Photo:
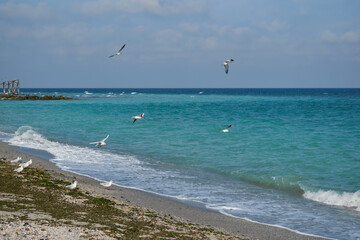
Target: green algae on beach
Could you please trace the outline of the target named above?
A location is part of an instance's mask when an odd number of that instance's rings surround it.
[[[29,214],[40,214],[46,217],[47,224],[55,226],[63,225],[76,226],[83,226],[89,229],[95,229],[103,231],[105,234],[116,239],[138,239],[142,238],[151,239],[238,239],[239,238],[216,231],[214,229],[176,220],[170,216],[162,216],[152,211],[143,209],[132,205],[128,202],[121,202],[91,195],[90,193],[81,191],[81,189],[69,190],[65,187],[69,182],[54,178],[41,168],[32,167],[26,168],[22,173],[14,173],[13,169],[17,166],[9,163],[5,158],[0,158],[0,202],[0,211],[13,213],[13,219],[29,220]],[[0,220],[4,220],[4,215],[0,216]]]

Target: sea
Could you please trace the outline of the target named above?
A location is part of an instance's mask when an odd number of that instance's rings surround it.
[[[252,221],[281,227],[305,234],[327,237],[335,239],[360,239],[360,89],[88,89],[21,89],[21,95],[63,95],[73,100],[43,101],[26,100],[22,101],[6,100],[0,102],[0,140],[20,147],[19,151],[42,154],[63,169],[101,180],[112,180],[118,185],[138,189],[198,206],[227,215]],[[99,148],[88,143],[101,140],[108,135],[107,145]],[[144,118],[133,123],[132,117],[144,112]],[[227,134],[220,131],[232,124]]]

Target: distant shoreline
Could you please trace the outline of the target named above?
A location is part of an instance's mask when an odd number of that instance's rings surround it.
[[[53,96],[49,95],[42,96],[40,97],[36,95],[31,95],[33,96],[26,94],[25,96],[8,94],[0,94],[0,100],[68,100],[73,99],[69,97],[65,97],[61,95],[57,96]]]

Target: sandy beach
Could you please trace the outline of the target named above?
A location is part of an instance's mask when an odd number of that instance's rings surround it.
[[[263,240],[268,239],[285,239],[289,240],[294,239],[326,239],[319,237],[311,236],[298,233],[283,228],[261,224],[245,220],[224,215],[218,212],[205,209],[200,206],[195,206],[185,202],[134,189],[117,186],[112,185],[108,190],[101,186],[97,180],[89,177],[62,170],[49,160],[18,152],[16,146],[11,146],[4,142],[0,142],[0,158],[5,158],[7,162],[21,156],[24,162],[32,158],[33,164],[30,166],[42,168],[54,178],[72,182],[75,178],[78,182],[78,187],[80,191],[87,192],[93,195],[109,199],[118,202],[125,202],[132,206],[135,206],[141,209],[153,211],[162,216],[170,216],[178,221],[194,224],[201,226],[211,227],[217,231],[229,234],[227,238],[259,239]],[[59,232],[57,236],[61,236],[65,239],[83,239],[85,235],[82,235],[84,230],[74,229],[75,230]],[[2,224],[0,229],[2,234],[11,234],[11,230],[6,231],[6,229],[11,229],[9,217],[7,215],[6,211],[0,211],[0,218]],[[215,235],[211,236],[207,235],[203,239],[225,239],[224,235]],[[100,232],[91,236],[96,239],[106,239],[107,237]],[[12,226],[13,232],[20,231],[16,226]],[[19,220],[18,225],[24,226],[25,223]],[[22,239],[20,238],[12,237],[2,239]],[[53,238],[46,239],[58,239],[53,234]],[[36,221],[30,224],[36,225]]]

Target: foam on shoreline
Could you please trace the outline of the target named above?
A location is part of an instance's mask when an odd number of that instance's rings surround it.
[[[40,166],[47,170],[55,173],[55,175],[63,174],[69,179],[77,178],[80,183],[81,188],[88,191],[106,195],[108,197],[113,198],[124,199],[124,197],[134,204],[144,208],[149,208],[161,214],[169,214],[182,219],[190,221],[197,224],[210,225],[218,230],[227,232],[241,237],[245,237],[251,239],[269,239],[270,235],[277,239],[326,239],[324,238],[305,234],[281,227],[263,224],[253,221],[233,217],[214,209],[207,209],[196,204],[190,204],[186,201],[178,200],[171,197],[165,196],[150,192],[146,192],[140,189],[125,187],[118,184],[114,185],[115,190],[111,191],[105,191],[98,183],[99,180],[91,177],[60,169],[56,164],[46,159],[39,158],[26,153],[24,147],[20,153],[24,159],[32,157],[34,161],[34,166]],[[11,146],[4,142],[0,142],[1,152],[6,157],[10,159],[19,155],[15,146]]]

